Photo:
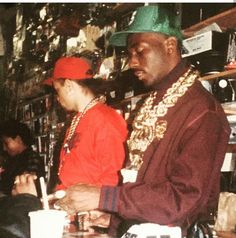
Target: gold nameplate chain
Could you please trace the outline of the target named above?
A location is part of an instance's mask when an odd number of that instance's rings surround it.
[[[189,69],[185,74],[178,79],[167,91],[160,102],[157,105],[153,106],[153,104],[157,95],[157,92],[152,92],[148,98],[145,101],[135,118],[132,125],[133,129],[130,138],[127,142],[129,150],[129,154],[130,164],[128,167],[130,169],[139,170],[143,162],[143,154],[147,148],[156,137],[159,140],[163,138],[167,127],[167,121],[159,119],[167,114],[169,108],[173,107],[177,102],[179,98],[183,96],[190,86],[194,83],[196,78],[199,76],[198,72],[191,69]]]

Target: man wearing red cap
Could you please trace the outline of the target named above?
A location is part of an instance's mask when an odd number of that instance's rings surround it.
[[[115,185],[118,183],[119,171],[122,167],[125,157],[125,151],[124,144],[127,134],[127,128],[125,120],[112,108],[104,104],[104,100],[101,96],[104,92],[103,86],[104,80],[93,78],[93,73],[90,66],[87,61],[81,58],[73,57],[62,57],[56,62],[53,73],[53,77],[44,81],[45,84],[53,86],[57,93],[57,98],[62,107],[67,111],[76,113],[69,128],[66,133],[63,145],[60,154],[60,160],[58,173],[61,184],[58,184],[56,189],[64,189],[76,183],[86,183],[100,185]]]

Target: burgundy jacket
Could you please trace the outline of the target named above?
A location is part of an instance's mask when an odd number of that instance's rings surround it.
[[[106,211],[116,214],[112,221],[110,228],[110,233],[115,235],[118,230],[118,223],[125,225],[130,224],[148,222],[157,223],[163,225],[171,224],[181,226],[184,233],[189,225],[201,216],[217,206],[219,193],[220,179],[220,172],[226,150],[230,132],[230,128],[224,112],[221,106],[216,100],[208,91],[204,89],[198,79],[180,99],[179,99],[174,107],[170,108],[166,116],[168,122],[168,126],[163,139],[159,141],[155,140],[148,146],[143,158],[143,163],[138,173],[136,182],[132,183],[126,183],[119,186],[103,186],[101,192],[99,208]],[[166,91],[187,69],[185,62],[180,62],[171,72],[156,88],[158,95],[157,101],[161,100]],[[129,226],[124,226],[126,230]]]

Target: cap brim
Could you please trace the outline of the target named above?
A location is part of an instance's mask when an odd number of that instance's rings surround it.
[[[42,82],[42,84],[50,86],[53,86],[53,78],[49,78],[45,80]]]
[[[121,47],[125,47],[127,44],[127,38],[129,34],[134,33],[136,32],[133,31],[123,31],[119,32],[113,33],[114,34],[110,37],[109,42],[110,45]]]
[[[109,42],[109,44],[114,46],[123,47],[127,46],[127,39],[129,34],[140,33],[154,32],[155,33],[162,33],[160,32],[153,31],[149,29],[145,30],[147,29],[140,29],[138,30],[130,30],[118,32],[112,33],[114,34],[110,37]]]
[[[109,40],[109,44],[113,46],[123,47],[127,46],[127,39],[129,34],[138,33],[151,33],[151,32],[155,33],[166,34],[165,32],[159,31],[148,30],[144,30],[140,29],[141,30],[133,30],[117,32],[113,33]],[[178,36],[175,32],[175,34],[170,34],[170,36],[174,36],[175,37],[179,40],[182,41],[182,37],[181,32]]]

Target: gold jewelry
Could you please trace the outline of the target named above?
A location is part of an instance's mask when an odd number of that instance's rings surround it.
[[[98,98],[96,97],[94,97],[85,107],[82,112],[74,116],[71,123],[70,127],[69,132],[65,141],[66,141],[63,147],[64,147],[64,148],[67,154],[68,153],[70,152],[69,144],[75,132],[75,130],[79,123],[81,119],[84,115],[88,109],[95,105],[98,101]]]
[[[127,142],[129,150],[129,154],[130,164],[128,168],[132,169],[139,170],[143,162],[143,157],[144,153],[153,140],[157,138],[159,140],[163,138],[168,124],[166,120],[162,119],[168,112],[168,109],[174,106],[177,102],[179,98],[183,96],[199,75],[197,71],[194,71],[190,68],[185,74],[178,79],[166,92],[162,99],[157,105],[153,106],[158,92],[151,92],[150,96],[147,98],[137,114],[132,124],[133,128],[130,138]]]
[[[76,129],[79,124],[80,121],[87,111],[99,102],[102,103],[106,102],[105,101],[105,97],[102,95],[98,97],[95,97],[89,102],[81,113],[79,113],[73,117],[69,130],[69,131],[65,140],[65,143],[63,147],[65,151],[66,155],[68,153],[70,153],[70,144],[71,140],[74,135]],[[65,159],[65,155],[60,162],[60,165],[58,171],[58,175],[60,174],[61,170],[64,165]]]

